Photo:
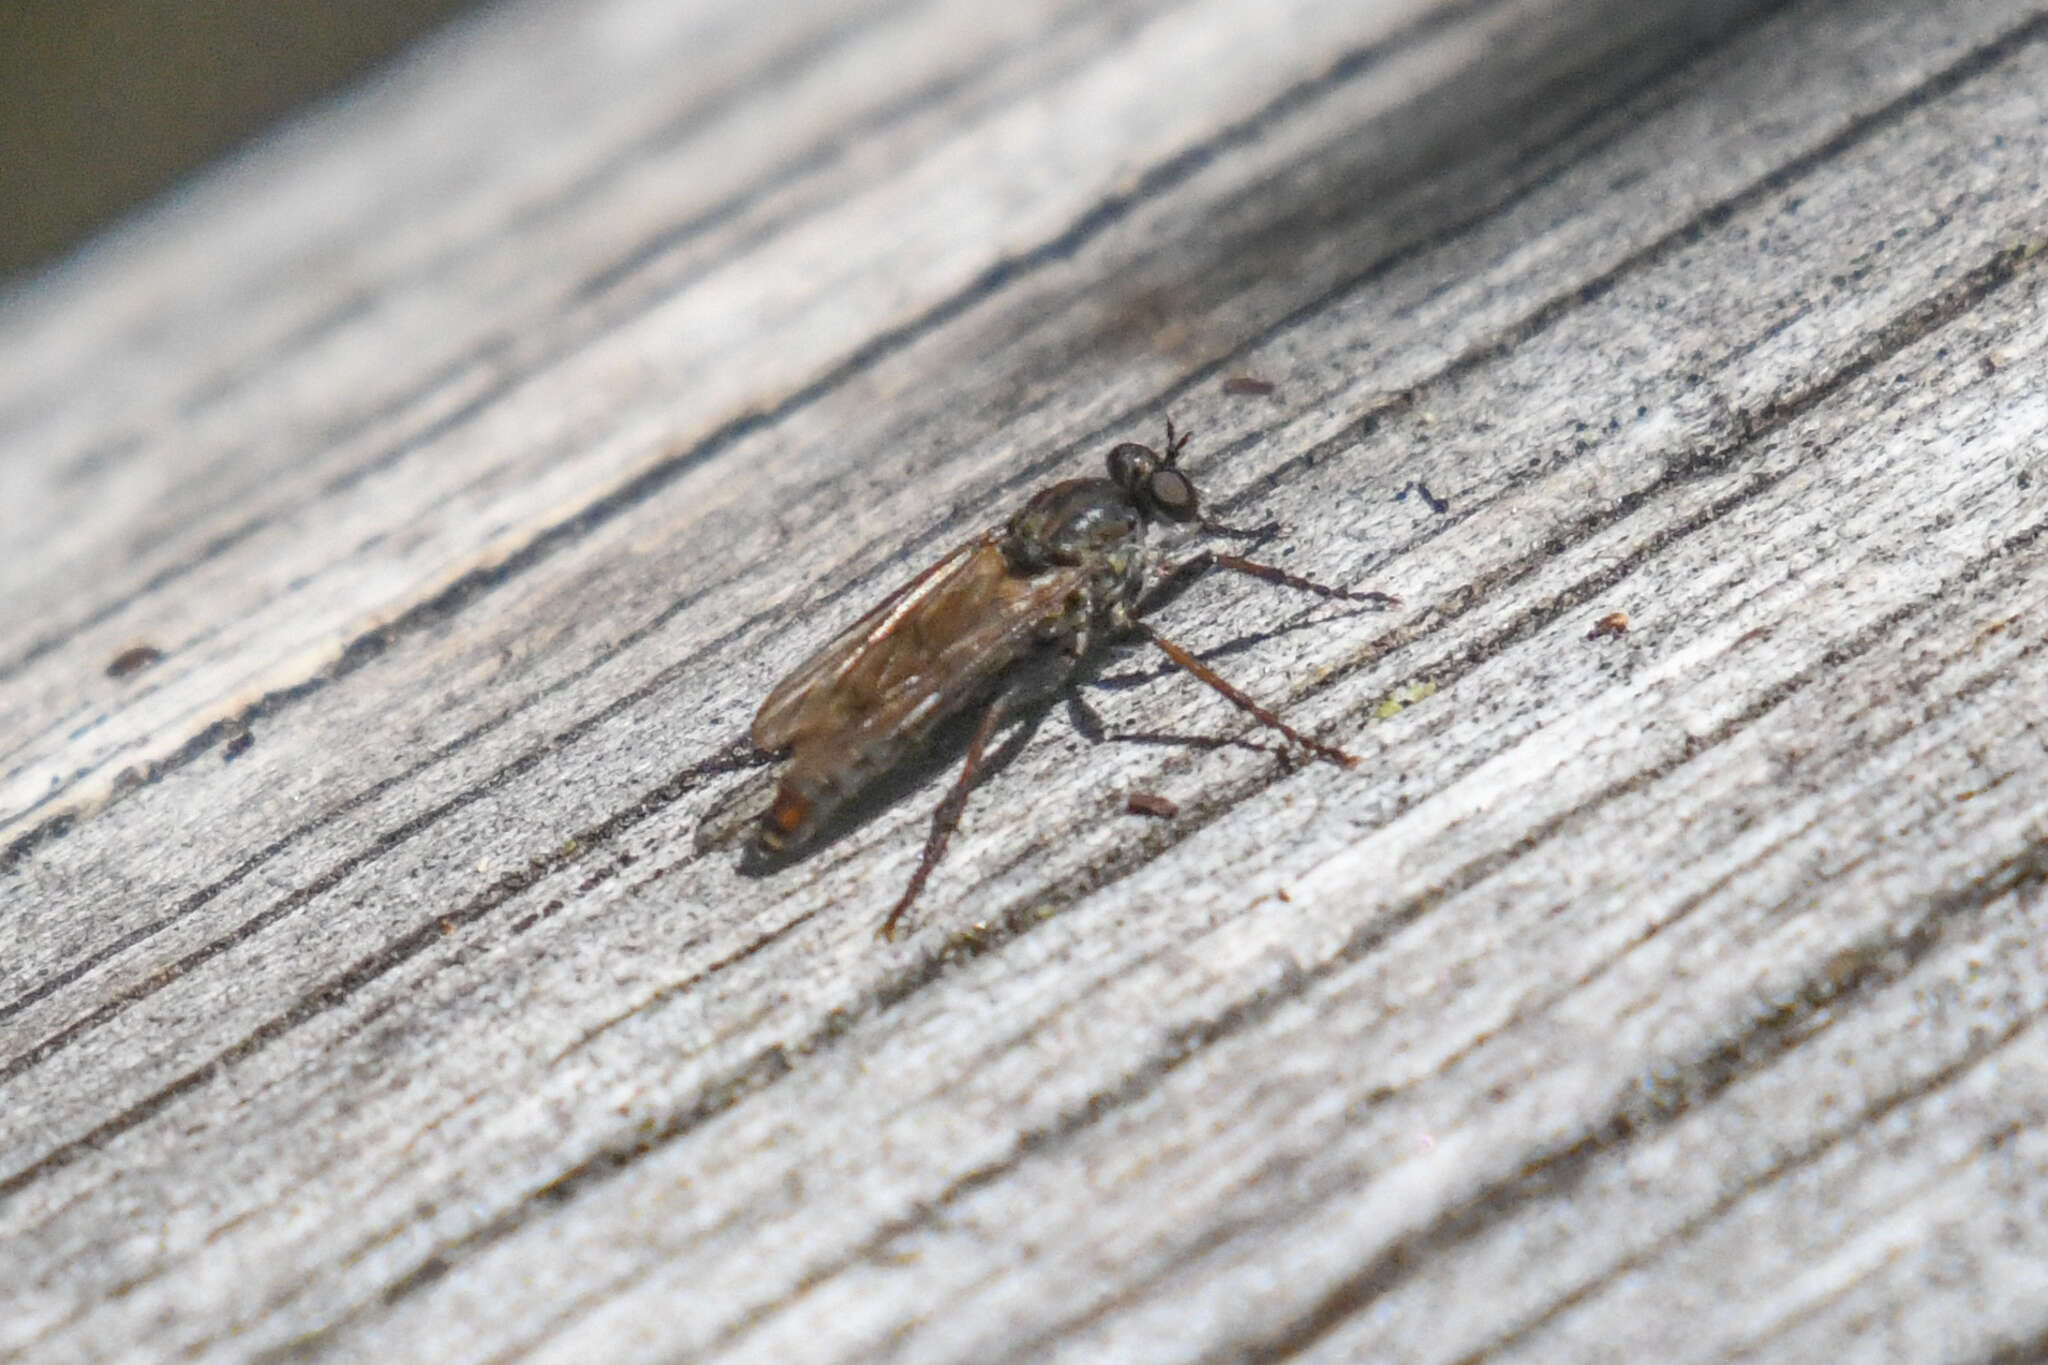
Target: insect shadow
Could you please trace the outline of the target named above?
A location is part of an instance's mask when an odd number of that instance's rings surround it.
[[[877,931],[886,939],[917,898],[946,849],[975,784],[1014,759],[1056,701],[1095,672],[1113,641],[1141,639],[1306,755],[1350,768],[1358,761],[1345,751],[1304,735],[1218,674],[1203,659],[1143,619],[1211,571],[1230,571],[1331,600],[1388,605],[1397,598],[1327,585],[1211,547],[1176,563],[1162,563],[1146,535],[1158,523],[1178,524],[1217,537],[1264,541],[1279,528],[1233,528],[1202,516],[1196,485],[1178,466],[1188,436],[1168,422],[1164,451],[1127,441],[1108,452],[1106,478],[1066,480],[1039,491],[1003,526],[961,546],[909,581],[781,681],[762,704],[748,734],[757,751],[788,757],[740,867],[745,874],[770,875],[814,847],[846,835],[962,757],[958,774],[938,807],[910,882]],[[707,814],[697,836],[700,849],[723,842],[745,826],[751,795],[746,784]],[[997,732],[1012,732],[992,749]]]

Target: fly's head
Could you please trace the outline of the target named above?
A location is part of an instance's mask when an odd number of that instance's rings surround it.
[[[1128,563],[1135,563],[1148,525],[1155,521],[1190,523],[1200,520],[1198,492],[1176,463],[1188,436],[1176,433],[1169,422],[1165,453],[1137,443],[1123,443],[1108,452],[1108,478],[1068,480],[1039,491],[1010,521],[1002,544],[1012,568],[1032,574],[1055,565],[1101,567],[1122,578]]]
[[[1169,418],[1164,454],[1134,441],[1113,447],[1107,458],[1109,478],[1119,486],[1144,518],[1190,524],[1200,519],[1198,491],[1177,463],[1190,435],[1186,431],[1177,434]]]

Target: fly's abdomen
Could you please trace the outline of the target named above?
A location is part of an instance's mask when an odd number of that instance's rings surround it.
[[[876,734],[855,730],[850,733],[813,735],[797,742],[773,799],[757,825],[756,844],[762,852],[772,854],[795,853],[811,843],[834,813],[849,800],[856,797],[911,749],[924,742],[930,726],[908,726]]]
[[[780,854],[799,847],[814,835],[818,821],[817,802],[785,780],[778,786],[773,803],[763,815],[757,828],[756,843],[764,853]]]

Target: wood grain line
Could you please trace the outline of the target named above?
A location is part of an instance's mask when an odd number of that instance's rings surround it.
[[[654,494],[666,481],[735,440],[786,415],[781,410],[758,421],[749,420],[744,428],[708,438],[716,447],[701,446],[678,457],[678,463],[653,471],[654,478],[643,478],[551,529],[505,563],[479,571],[396,620],[362,635],[345,647],[336,663],[308,681],[264,695],[238,715],[213,724],[161,761],[122,774],[112,798],[116,799],[204,755],[232,733],[248,728],[251,722],[269,716],[335,678],[344,676],[400,636],[438,623],[526,567],[541,560],[558,542],[572,540]],[[1380,274],[1424,247],[1471,231],[1525,197],[1574,162],[1569,162],[1489,205],[1482,213],[1422,244],[1404,248],[1305,305],[1274,326],[1263,330],[1245,346],[1257,344],[1312,314],[1342,292]],[[1402,43],[1422,36],[1427,24],[1353,53],[1325,75],[1286,94],[1240,126],[1239,138],[1255,138],[1287,111],[1278,107],[1289,100],[1300,106],[1331,91]],[[45,839],[60,836],[75,826],[81,814],[67,811],[21,834],[0,852],[0,874],[4,874]],[[1655,85],[1669,74],[1735,36],[1731,33],[1690,52],[1590,114],[1587,122],[1636,97],[1641,89]],[[1061,447],[990,492],[999,493],[1070,457],[1081,446],[1099,437],[1099,432]],[[518,382],[516,378],[495,385],[490,394],[465,406],[460,413],[439,419],[432,433],[443,434],[465,415],[473,416]],[[1134,407],[1131,412],[1168,400],[1210,377],[1221,361],[1183,379],[1150,403]],[[1216,141],[1180,154],[1205,164],[1230,140],[1233,130],[1225,130]],[[216,545],[221,550],[263,528],[263,520],[256,518]],[[164,573],[171,576],[197,568],[216,547],[211,546],[200,556]],[[72,783],[64,783],[38,799],[38,807],[58,799],[70,790]],[[1142,185],[1119,212],[1135,208],[1150,191]],[[1438,12],[1429,17],[1434,24],[1454,23],[1457,15]],[[415,437],[401,443],[402,450],[410,450],[428,437]],[[1577,151],[1581,158],[1603,144],[1597,142]],[[170,580],[160,574],[159,589]],[[845,591],[866,585],[847,584]],[[760,625],[758,617],[745,624]]]
[[[0,980],[0,1079],[14,1116],[0,1177],[0,1357],[471,1358],[1440,1360],[1505,1365],[1638,1341],[1717,1361],[1837,1353],[2017,1361],[2048,1343],[2048,1157],[2048,826],[2029,797],[2048,758],[2044,366],[2047,0],[1404,0],[1364,31],[1341,0],[1309,0],[1262,28],[1222,0],[1041,0],[991,30],[942,0],[890,0],[886,27],[846,0],[763,21],[745,1],[540,3],[480,47],[430,52],[395,108],[372,96],[255,153],[260,172],[115,238],[30,302],[15,412],[77,451],[185,401],[204,430],[46,471],[53,564],[23,561],[16,652],[250,522],[239,543],[0,684],[29,730],[0,839],[0,902],[27,897]],[[736,737],[750,692],[914,558],[1117,440],[1155,430],[1160,408],[1196,425],[1215,516],[1300,526],[1293,549],[1332,580],[1402,592],[1386,616],[1211,581],[1170,609],[1251,694],[1371,763],[1350,779],[1293,762],[1187,681],[1152,687],[1142,644],[1104,654],[1101,734],[1196,732],[1205,749],[1095,747],[1034,713],[914,935],[888,953],[867,940],[949,768],[934,745],[804,864],[768,881],[690,832],[766,799],[770,760]],[[531,130],[530,161],[446,182],[437,172],[510,128]],[[145,628],[165,664],[110,688],[88,672]],[[326,250],[332,268],[236,317],[251,282]],[[267,708],[250,759],[212,760],[243,707]],[[715,32],[737,44],[679,80],[666,55]],[[336,327],[261,386],[276,337]],[[781,176],[786,186],[719,225],[696,217]],[[1126,791],[1167,794],[1176,820],[1128,818]],[[1387,45],[1415,44],[1352,80],[1332,64]],[[546,59],[568,33],[607,76]],[[380,208],[400,230],[367,244],[351,235]],[[1448,502],[1388,501],[1423,476]],[[303,536],[272,504],[310,497]]]
[[[313,990],[230,1047],[85,1134],[0,1180],[0,1199],[16,1194],[47,1172],[65,1167],[154,1115],[184,1093],[210,1081],[304,1023],[342,1005],[361,988],[442,941],[449,931],[476,922],[550,873],[575,862],[667,806],[711,776],[750,764],[748,760],[723,751],[690,765],[640,798],[557,848],[531,858],[525,866],[502,877],[467,902],[427,920]],[[151,978],[152,990],[232,946],[225,938],[201,947]],[[238,937],[254,934],[284,912],[303,903],[305,888],[237,928]],[[35,1064],[80,1032],[75,1025],[29,1054]],[[365,853],[335,866],[352,868],[374,855]],[[416,833],[408,821],[403,837]]]
[[[1631,1086],[1616,1096],[1604,1113],[1574,1136],[1522,1157],[1515,1173],[1483,1186],[1413,1234],[1398,1239],[1332,1288],[1308,1312],[1257,1343],[1237,1343],[1201,1359],[1269,1365],[1296,1357],[1441,1256],[1539,1201],[1569,1198],[1597,1161],[1706,1104],[1739,1080],[1760,1072],[1828,1027],[1846,1008],[1905,979],[1948,935],[1952,925],[1968,923],[2020,887],[2048,876],[2048,849],[2037,845],[2009,859],[1984,879],[1949,896],[1931,899],[1902,936],[1889,924],[1840,956],[1858,964],[1845,975],[1833,964],[1804,981],[1788,1007],[1774,1002],[1733,1031],[1664,1069],[1659,1075],[1685,1078],[1648,1093]],[[1924,1087],[1915,1084],[1880,1099],[1872,1110],[1885,1113],[1918,1097]],[[1297,1206],[1304,1213],[1341,1190],[1312,1190]],[[1048,1335],[1044,1344],[1101,1316],[1092,1312]],[[1945,1068],[1928,1094],[1960,1077],[1970,1067]],[[2002,1037],[1970,1063],[1992,1056],[2008,1039]],[[1029,1346],[1006,1359],[1021,1360],[1033,1354]],[[2012,1029],[2012,1039],[2022,1035],[2031,1019]],[[1157,1281],[1170,1277],[1175,1265],[1160,1270]]]
[[[2048,1315],[2044,1315],[2038,1328],[2028,1336],[2010,1340],[1967,1365],[2033,1365],[2048,1357]]]
[[[502,236],[543,226],[588,199],[598,188],[646,160],[699,133],[741,104],[755,88],[751,82],[696,99],[656,126],[623,144],[614,154],[596,162],[546,196],[519,206],[493,229]],[[378,281],[373,292],[359,294],[299,325],[261,353],[254,363],[210,377],[187,395],[180,408],[184,415],[199,415],[209,406],[260,380],[278,362],[291,360],[367,310],[376,293],[399,294],[453,269],[476,244],[465,241],[433,253]],[[800,75],[875,23],[914,6],[900,0],[856,19],[803,36],[761,64],[756,76],[770,83]],[[276,277],[264,276],[250,282],[242,296],[250,300],[281,287]],[[727,202],[761,197],[751,187],[742,187]],[[871,130],[863,120],[849,122],[849,130]],[[474,350],[457,357],[455,365],[477,358]]]
[[[1965,1052],[1934,1072],[1844,1114],[1827,1132],[1726,1190],[1708,1206],[1555,1299],[1551,1304],[1450,1365],[1482,1365],[1511,1351],[1574,1308],[1697,1235],[1749,1199],[1826,1158],[1848,1140],[1906,1106],[1929,1098],[1959,1081],[2032,1032],[2044,1016],[2038,1013],[2021,1017],[1999,1034],[1974,1039]]]
[[[545,557],[546,545],[535,545],[503,564],[475,573],[397,620],[362,634],[345,647],[336,663],[302,683],[266,694],[235,716],[214,724],[159,762],[132,772],[101,811],[117,798],[197,759],[227,737],[346,674],[404,634],[441,622],[520,569]],[[1218,361],[1204,366],[1087,434],[1065,444],[991,490],[991,497],[1038,478],[1146,409],[1171,403],[1250,351],[1309,319],[1345,292],[1378,277],[1417,252],[1445,244],[1482,226],[1605,144],[1605,138],[1577,149],[1577,155],[1487,206],[1479,215],[1386,256],[1260,331]],[[1562,292],[1520,325],[1465,352],[1456,362],[1366,415],[1361,428],[1369,435],[1382,415],[1410,406],[1433,387],[1457,378],[1546,328],[1588,298],[1588,285]],[[74,829],[82,814],[66,811],[15,837],[0,853],[0,874],[5,874],[42,843]],[[657,491],[659,481],[648,481],[543,534],[569,540]],[[1644,81],[1587,115],[1583,126],[1611,113],[1736,36],[1734,31],[1686,53]],[[1924,83],[1951,86],[1989,64],[1993,49],[2017,48],[2027,35],[2018,29]],[[1255,488],[1271,488],[1286,472],[1317,460],[1345,443],[1340,437],[1269,473]],[[1895,101],[1860,122],[1861,136],[1873,134],[1907,107],[1911,96]],[[844,593],[868,590],[867,576],[857,576],[819,600],[825,606]],[[1724,201],[1689,219],[1673,235],[1699,232],[1707,216],[1723,212]],[[751,618],[713,643],[714,650],[764,622],[766,612]],[[953,526],[950,520],[905,544],[910,552]],[[1246,489],[1218,506],[1228,509],[1253,494]],[[1608,272],[1601,293],[1620,277],[1620,269]],[[242,535],[259,528],[251,522]]]

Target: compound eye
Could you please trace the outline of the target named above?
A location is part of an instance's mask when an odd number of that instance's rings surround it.
[[[1151,449],[1139,443],[1127,442],[1114,447],[1108,454],[1107,462],[1110,478],[1121,487],[1134,494],[1145,481],[1147,474],[1157,465],[1157,457]]]
[[[1162,468],[1152,473],[1148,481],[1147,490],[1149,498],[1160,514],[1176,521],[1191,521],[1198,513],[1197,494],[1190,480],[1178,471],[1170,468]]]

